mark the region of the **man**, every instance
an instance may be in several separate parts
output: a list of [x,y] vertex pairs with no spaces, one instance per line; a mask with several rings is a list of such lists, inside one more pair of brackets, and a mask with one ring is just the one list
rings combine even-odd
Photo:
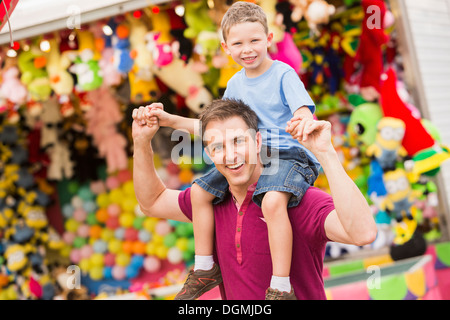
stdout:
[[[272,271],[267,229],[261,209],[251,199],[256,184],[264,169],[260,158],[261,148],[261,135],[258,131],[256,114],[241,101],[223,99],[213,101],[200,117],[206,151],[220,173],[224,175],[229,185],[229,194],[224,201],[214,206],[216,256],[222,272],[223,284],[221,292],[224,299],[264,299]],[[315,155],[324,170],[330,186],[331,195],[313,187],[309,188],[299,205],[288,210],[294,236],[291,275],[291,281],[298,299],[326,299],[322,278],[323,260],[327,241],[334,241],[361,246],[373,242],[376,236],[376,226],[367,202],[357,187],[345,172],[331,143],[331,124],[326,121],[309,121],[300,126],[301,119],[293,119],[288,125],[287,130]],[[158,176],[154,167],[151,140],[158,129],[158,125],[147,126],[146,110],[155,106],[137,108],[133,112],[134,167],[133,174],[136,196],[142,211],[149,216],[188,222],[193,215],[189,189],[183,191],[167,189]],[[285,182],[289,184],[303,169],[298,167]],[[211,285],[206,281],[198,281],[204,285]]]

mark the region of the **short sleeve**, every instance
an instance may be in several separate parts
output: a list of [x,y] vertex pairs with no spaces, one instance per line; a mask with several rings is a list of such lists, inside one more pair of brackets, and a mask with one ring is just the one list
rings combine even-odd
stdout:
[[283,75],[282,80],[282,96],[286,103],[289,107],[292,113],[293,113],[299,108],[303,106],[308,106],[313,115],[315,111],[315,104],[311,98],[299,76],[294,70],[289,70]]
[[326,235],[325,228],[325,221],[328,216],[335,208],[332,196],[317,187],[309,187],[296,211],[294,224],[299,227],[299,230],[307,242],[314,246],[320,246],[329,241]]
[[190,220],[192,221],[192,206],[190,192],[191,194],[191,188],[187,188],[179,194],[178,199],[179,206],[184,215]]

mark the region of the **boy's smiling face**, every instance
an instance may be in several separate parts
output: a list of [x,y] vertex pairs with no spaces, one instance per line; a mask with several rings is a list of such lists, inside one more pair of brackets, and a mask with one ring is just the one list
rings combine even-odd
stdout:
[[225,52],[232,57],[233,60],[244,68],[248,77],[256,77],[264,73],[270,66],[272,61],[266,56],[268,55],[267,51],[271,44],[273,37],[273,33],[266,34],[263,26],[257,22],[245,22],[234,25],[230,28],[228,33],[226,42],[222,42],[222,46]]

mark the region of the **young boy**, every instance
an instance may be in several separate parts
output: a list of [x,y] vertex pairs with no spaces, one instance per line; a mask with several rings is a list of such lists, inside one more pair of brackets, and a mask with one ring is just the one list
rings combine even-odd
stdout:
[[[294,69],[282,62],[270,60],[267,51],[271,44],[273,36],[268,30],[265,13],[258,5],[244,1],[234,3],[224,15],[221,26],[223,36],[222,47],[243,69],[236,73],[228,82],[224,97],[241,100],[250,106],[258,115],[258,125],[269,157],[262,161],[271,165],[266,167],[254,191],[253,201],[261,207],[268,230],[273,275],[266,293],[266,299],[296,300],[289,278],[292,252],[292,229],[286,208],[298,205],[309,186],[313,185],[318,173],[319,164],[316,158],[298,142],[307,138],[302,132],[313,120],[315,106]],[[217,170],[213,169],[202,177],[194,181],[191,191],[195,247],[195,256],[194,269],[187,279],[183,288],[174,299],[184,300],[195,299],[221,282],[220,268],[213,261],[214,225],[213,203],[218,203],[226,197],[228,185],[222,175]],[[159,108],[153,108],[147,113],[148,120],[158,118],[160,126],[168,126],[178,129],[186,129],[192,133],[198,134],[199,128],[198,120],[184,118],[166,113]],[[226,170],[239,175],[240,163],[236,159],[231,161]],[[211,155],[222,151],[219,145],[205,150]]]

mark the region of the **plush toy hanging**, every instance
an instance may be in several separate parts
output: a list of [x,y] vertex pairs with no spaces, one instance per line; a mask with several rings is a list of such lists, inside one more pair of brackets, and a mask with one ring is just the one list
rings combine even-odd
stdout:
[[370,157],[374,157],[384,171],[390,170],[394,170],[398,160],[399,162],[400,157],[404,157],[408,154],[402,145],[402,142],[405,131],[405,125],[403,121],[397,118],[385,117],[377,123],[377,133],[375,143],[369,146],[365,153]]
[[185,10],[184,17],[187,27],[184,32],[184,36],[189,39],[193,39],[197,37],[200,32],[205,31],[217,31],[217,28],[209,14],[209,10],[208,5],[206,0],[202,0],[194,1],[184,0],[183,2]]
[[361,93],[367,101],[373,101],[378,97],[381,81],[380,77],[383,72],[383,55],[382,46],[388,42],[389,37],[384,30],[384,19],[386,12],[386,7],[383,0],[362,0],[362,6],[365,15],[361,25],[362,30],[359,45],[356,54],[356,59],[359,63],[361,68],[361,79],[359,84],[361,89]]

